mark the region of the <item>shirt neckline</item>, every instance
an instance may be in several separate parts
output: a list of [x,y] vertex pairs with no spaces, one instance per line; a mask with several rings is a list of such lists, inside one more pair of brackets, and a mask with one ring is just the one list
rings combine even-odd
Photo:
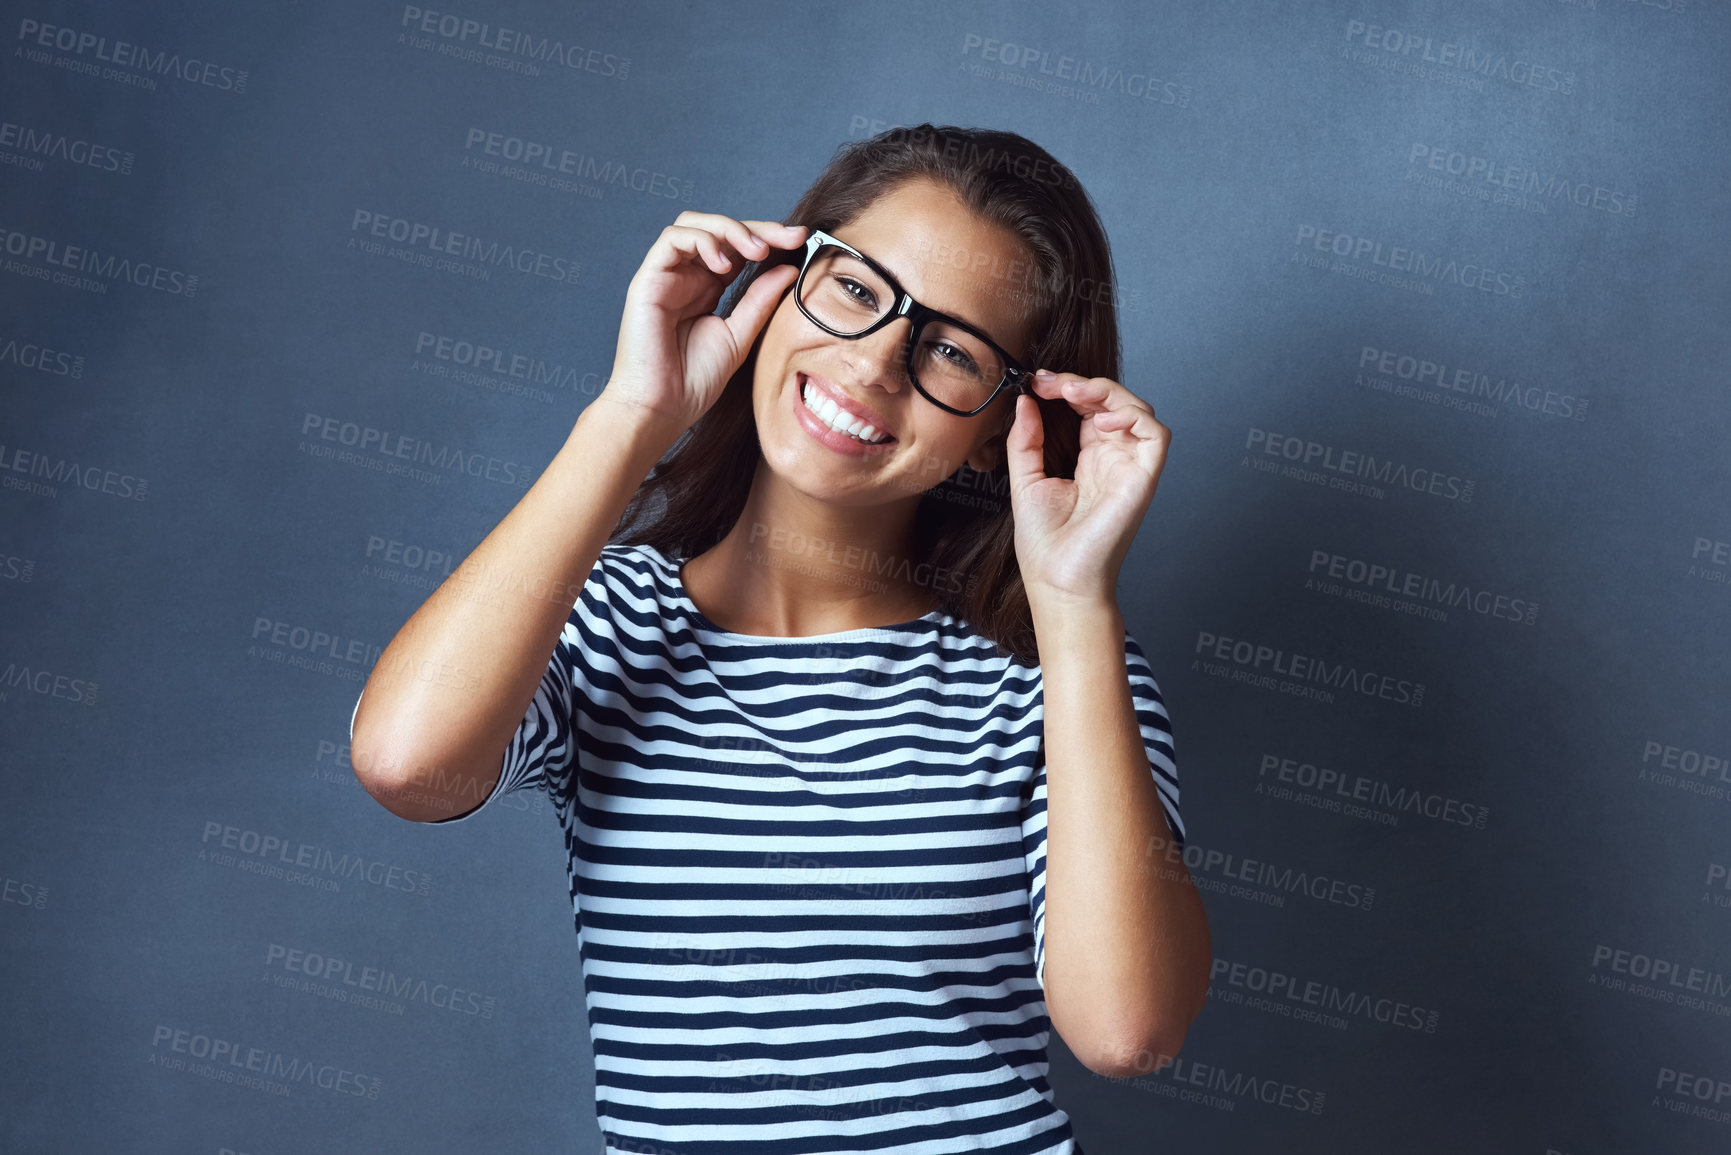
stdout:
[[685,559],[670,559],[654,546],[644,543],[640,548],[654,555],[668,579],[682,608],[688,613],[694,625],[708,635],[745,642],[775,645],[799,645],[867,639],[883,635],[914,632],[924,625],[940,623],[947,615],[943,608],[936,609],[918,618],[890,625],[863,627],[850,630],[811,635],[756,635],[727,630],[707,618],[696,606],[684,584],[680,572]]

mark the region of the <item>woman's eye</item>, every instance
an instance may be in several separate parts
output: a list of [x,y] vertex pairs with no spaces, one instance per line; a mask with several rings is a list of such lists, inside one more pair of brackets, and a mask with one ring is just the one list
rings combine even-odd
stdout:
[[874,308],[876,304],[876,297],[868,287],[850,278],[842,277],[837,277],[837,282],[841,285],[843,292],[859,303]]
[[933,347],[940,355],[957,367],[971,372],[976,369],[974,359],[964,350],[948,342],[936,342]]

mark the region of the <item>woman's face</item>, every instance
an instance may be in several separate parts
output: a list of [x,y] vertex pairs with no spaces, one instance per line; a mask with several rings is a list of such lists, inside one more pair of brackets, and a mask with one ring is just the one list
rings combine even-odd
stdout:
[[[1001,461],[1003,436],[1013,419],[1015,394],[1005,389],[986,410],[967,418],[945,412],[919,394],[906,377],[906,347],[912,322],[901,318],[862,338],[849,340],[821,330],[800,312],[790,289],[767,324],[756,362],[752,406],[766,464],[783,481],[821,501],[869,506],[919,495],[956,471],[963,462],[984,473]],[[1020,361],[1024,359],[1029,335],[1019,297],[1004,270],[1028,270],[1031,255],[1016,234],[978,218],[944,186],[920,177],[892,187],[852,221],[830,232],[885,267],[919,303],[973,324]],[[871,446],[828,430],[828,424],[808,408],[802,394],[808,385],[893,439]]]

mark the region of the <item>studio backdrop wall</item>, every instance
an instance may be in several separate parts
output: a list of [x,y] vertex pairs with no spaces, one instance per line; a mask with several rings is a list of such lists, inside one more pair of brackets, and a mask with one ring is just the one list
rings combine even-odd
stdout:
[[[349,711],[382,646],[533,482],[607,379],[626,285],[658,232],[686,208],[778,220],[842,142],[925,121],[1020,131],[1073,168],[1096,201],[1115,250],[1125,381],[1174,432],[1166,467],[1117,592],[1170,708],[1189,840],[1181,856],[1205,894],[1215,950],[1210,998],[1174,1065],[1121,1082],[1090,1074],[1053,1037],[1053,1084],[1088,1152],[1710,1153],[1731,1150],[1731,433],[1727,144],[1731,12],[1719,1],[864,4],[70,3],[7,0],[0,91],[0,680],[0,936],[0,1146],[9,1151],[340,1152],[600,1151],[561,833],[544,800],[525,791],[458,827],[403,822],[361,790],[347,758]],[[231,1060],[255,1049],[276,1058],[271,1079]]]

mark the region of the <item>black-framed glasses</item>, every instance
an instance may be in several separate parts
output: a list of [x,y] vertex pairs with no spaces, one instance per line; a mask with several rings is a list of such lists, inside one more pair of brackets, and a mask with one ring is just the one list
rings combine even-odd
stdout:
[[1026,381],[1031,373],[975,326],[920,304],[880,265],[851,246],[819,230],[812,230],[805,244],[805,253],[794,291],[797,306],[807,318],[830,334],[849,339],[862,338],[905,316],[913,326],[907,346],[906,367],[908,378],[921,395],[943,410],[959,416],[971,416],[983,411],[1006,386],[1017,392],[1028,392]]

